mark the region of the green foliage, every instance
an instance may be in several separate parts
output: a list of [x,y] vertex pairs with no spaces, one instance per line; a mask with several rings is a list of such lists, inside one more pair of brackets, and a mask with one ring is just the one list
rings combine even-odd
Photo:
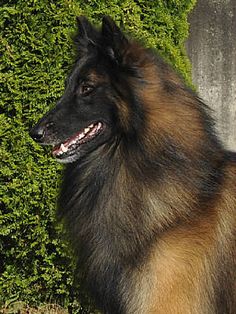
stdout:
[[56,302],[64,306],[75,304],[74,313],[85,313],[76,302],[80,289],[73,290],[73,263],[59,227],[56,227],[54,215],[61,168],[51,157],[49,151],[33,142],[28,135],[28,131],[45,112],[54,105],[62,93],[65,77],[74,55],[71,39],[75,26],[75,15],[84,14],[97,23],[104,14],[111,15],[118,23],[123,20],[126,30],[137,38],[145,41],[147,46],[157,48],[176,68],[190,84],[190,65],[185,53],[183,44],[188,34],[187,15],[192,8],[196,0],[113,0],[108,2],[101,0],[60,0],[56,1],[42,0],[5,0],[0,8],[1,48],[2,59],[1,64],[0,134],[1,140],[0,156],[1,164],[0,215],[0,305],[12,301],[21,300],[33,305],[38,305],[45,302]]

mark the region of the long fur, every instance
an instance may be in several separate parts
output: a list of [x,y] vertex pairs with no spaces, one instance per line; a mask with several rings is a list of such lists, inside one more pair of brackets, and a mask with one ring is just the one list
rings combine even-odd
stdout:
[[[92,56],[98,61],[86,66],[95,73],[97,80],[104,80],[105,75],[101,75],[96,64],[100,64],[105,71],[109,81],[109,86],[107,90],[114,113],[113,127],[116,133],[105,142],[76,162],[66,166],[59,202],[58,217],[63,220],[78,260],[88,290],[94,298],[98,307],[106,314],[144,314],[148,313],[167,314],[236,314],[236,260],[235,256],[236,198],[236,161],[235,155],[224,150],[214,132],[213,122],[209,114],[209,110],[203,103],[183,82],[179,77],[160,57],[135,42],[127,40],[115,24],[108,18],[104,18],[101,32],[96,29],[84,18],[80,18],[78,35],[75,40],[79,46],[78,59],[86,63],[86,58]],[[106,59],[102,59],[101,54],[106,55]],[[109,58],[111,63],[106,63]]]

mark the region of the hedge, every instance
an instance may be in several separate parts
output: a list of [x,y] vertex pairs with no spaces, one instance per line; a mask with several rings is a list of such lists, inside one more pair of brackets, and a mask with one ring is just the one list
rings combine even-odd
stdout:
[[1,163],[0,218],[0,306],[19,300],[24,301],[34,306],[53,301],[65,307],[73,307],[72,313],[91,313],[92,310],[79,304],[81,293],[79,286],[75,288],[73,282],[73,260],[67,245],[64,241],[61,229],[55,222],[55,211],[58,187],[60,183],[61,167],[51,158],[49,149],[40,147],[29,138],[28,131],[40,117],[52,107],[63,92],[64,79],[73,60],[74,52],[71,37],[75,29],[75,16],[83,14],[98,24],[104,14],[110,15],[118,24],[122,21],[127,31],[137,38],[143,40],[147,46],[157,48],[166,59],[171,62],[190,85],[190,64],[184,49],[184,42],[188,35],[187,16],[197,0],[114,0],[110,1],[96,0],[59,0],[55,1],[43,0],[3,0],[0,10],[1,46],[1,65],[0,134],[1,138],[0,159]]

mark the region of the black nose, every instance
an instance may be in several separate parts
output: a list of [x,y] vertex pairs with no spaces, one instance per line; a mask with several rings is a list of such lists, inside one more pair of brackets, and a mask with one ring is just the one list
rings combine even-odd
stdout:
[[52,127],[52,122],[45,124],[38,124],[34,127],[33,127],[29,133],[33,140],[34,140],[39,143],[43,143],[45,138],[46,132],[48,129]]
[[33,140],[35,140],[35,141],[40,143],[41,142],[42,142],[44,136],[45,130],[45,128],[41,126],[36,126],[32,129],[31,129],[30,133],[29,133]]

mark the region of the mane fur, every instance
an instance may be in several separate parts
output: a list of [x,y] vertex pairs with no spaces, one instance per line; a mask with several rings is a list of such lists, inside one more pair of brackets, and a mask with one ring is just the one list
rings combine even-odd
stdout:
[[[153,248],[159,246],[164,235],[173,230],[196,224],[204,217],[214,215],[213,210],[221,192],[225,177],[224,173],[228,163],[227,155],[214,133],[214,126],[207,107],[191,90],[187,88],[177,74],[157,56],[134,43],[130,43],[123,53],[122,60],[122,74],[116,73],[116,85],[123,81],[126,89],[120,87],[120,97],[117,105],[122,131],[114,140],[104,144],[77,163],[69,164],[65,170],[59,203],[58,216],[64,221],[79,264],[83,266],[84,277],[89,290],[105,313],[135,313],[143,307],[148,293],[144,292],[138,301],[135,297],[135,292],[152,282],[148,272],[147,262],[153,254]],[[144,277],[143,272],[147,273]]]

